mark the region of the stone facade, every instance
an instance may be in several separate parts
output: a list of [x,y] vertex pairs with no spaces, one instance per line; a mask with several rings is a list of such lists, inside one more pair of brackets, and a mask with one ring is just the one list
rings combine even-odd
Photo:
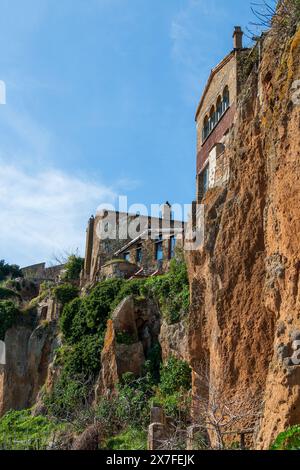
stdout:
[[196,113],[197,137],[197,165],[196,188],[196,201],[200,204],[208,189],[225,185],[229,178],[229,162],[226,150],[228,143],[230,131],[235,122],[237,101],[241,88],[243,76],[242,70],[244,66],[244,62],[243,58],[249,54],[249,50],[242,47],[242,32],[240,27],[236,27],[234,33],[234,48],[212,71],[203,94]]
[[61,265],[46,267],[46,263],[40,263],[34,265],[28,266],[21,269],[23,275],[25,279],[35,282],[39,283],[45,281],[51,281],[55,282],[59,281],[61,275],[64,269],[65,265]]
[[175,247],[182,246],[184,241],[185,223],[171,218],[171,206],[166,203],[161,217],[150,217],[137,214],[131,214],[104,210],[89,220],[86,239],[86,249],[84,269],[82,275],[82,284],[98,281],[108,277],[122,277],[126,278],[147,276],[166,271],[174,254]]

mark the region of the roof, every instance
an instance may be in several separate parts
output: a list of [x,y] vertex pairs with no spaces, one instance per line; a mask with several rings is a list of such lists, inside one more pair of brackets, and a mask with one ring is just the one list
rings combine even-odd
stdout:
[[[139,217],[144,219],[159,220],[167,220],[162,215],[158,217],[150,214],[149,215],[145,215],[141,213],[134,213],[126,212],[115,210],[106,209],[102,209],[97,211],[96,213],[96,217],[101,218],[105,218],[108,214],[115,214],[120,216],[129,217]],[[161,210],[164,206],[168,206],[168,208],[172,209],[172,205],[167,201],[165,204],[158,205]],[[182,223],[184,223],[184,221],[179,219],[172,219],[173,222]],[[93,220],[95,217],[93,216],[92,216]]]
[[165,233],[170,234],[168,235],[177,233],[182,234],[182,229],[174,227],[166,228],[165,229],[161,228],[153,229],[147,229],[134,239],[129,242],[116,252],[115,251],[114,256],[117,256],[125,251],[127,251],[131,246],[135,245],[138,241],[145,239],[142,237],[146,234],[148,235],[153,233],[159,235]]

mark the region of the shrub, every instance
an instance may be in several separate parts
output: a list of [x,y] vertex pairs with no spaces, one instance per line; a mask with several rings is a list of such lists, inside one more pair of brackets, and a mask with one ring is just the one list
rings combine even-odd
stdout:
[[17,320],[19,315],[19,311],[15,304],[15,303],[10,300],[6,300],[4,301],[0,301],[0,340],[4,341],[6,332],[9,329],[15,324]]
[[76,414],[85,406],[86,406],[89,398],[90,390],[90,383],[83,377],[79,375],[77,376],[71,375],[64,370],[56,382],[52,390],[49,394],[45,394],[43,398],[44,405],[46,406],[48,414],[57,418],[69,421],[69,422],[75,419]]
[[153,384],[158,384],[160,379],[160,368],[162,360],[162,352],[161,347],[159,342],[157,341],[158,342],[154,343],[148,354],[146,359],[147,359],[144,365],[144,374],[150,374]]
[[96,409],[96,419],[107,432],[108,436],[117,434],[124,430],[128,426],[135,428],[142,429],[148,425],[150,410],[150,399],[154,392],[150,376],[145,376],[141,378],[136,378],[132,373],[127,373],[123,375],[121,382],[117,385],[118,394],[109,398],[107,397],[101,397]]
[[280,433],[273,444],[270,449],[273,450],[300,450],[300,425],[296,425],[283,432],[281,433]]
[[84,259],[74,254],[69,256],[68,260],[65,266],[65,270],[63,278],[67,281],[71,281],[78,280],[80,276],[81,271],[83,268],[84,263]]
[[61,330],[63,334],[65,339],[68,343],[73,344],[81,340],[82,336],[88,334],[90,331],[86,323],[85,312],[83,306],[83,300],[80,298],[75,298],[69,303],[65,306],[62,313],[59,321]]
[[145,279],[135,279],[133,280],[127,281],[123,281],[123,282],[117,295],[112,304],[111,309],[112,311],[115,310],[122,301],[123,300],[127,297],[132,296],[137,297],[141,297],[141,293],[145,285],[146,281]]
[[69,351],[65,358],[64,365],[65,371],[71,375],[76,375],[80,374],[86,378],[95,376],[99,372],[100,368],[100,363],[101,351],[103,346],[104,340],[104,335],[100,336],[98,334],[92,335],[83,336],[80,342],[76,343]]
[[70,302],[75,298],[78,296],[79,292],[78,293],[78,288],[70,284],[64,284],[58,286],[53,289],[53,293],[56,299],[63,305],[65,305]]
[[160,377],[161,377],[159,386],[160,390],[164,396],[171,395],[176,391],[184,390],[187,391],[191,389],[192,383],[191,370],[187,362],[178,359],[174,357],[170,357],[166,363],[161,367]]
[[164,317],[169,324],[173,324],[179,322],[184,314],[188,313],[189,305],[189,285],[186,265],[182,256],[173,259],[170,264],[170,271],[165,275],[149,278],[141,289],[142,293],[147,296],[153,296],[157,300]]
[[84,305],[85,315],[87,326],[91,329],[102,327],[106,327],[106,322],[111,311],[113,303],[125,281],[121,279],[109,279],[98,284],[84,300]]
[[167,415],[179,421],[186,421],[188,417],[190,408],[190,400],[191,378],[191,370],[188,364],[184,361],[179,360],[174,357],[170,357],[166,363],[161,366],[160,375],[160,381],[156,390],[155,397],[151,400],[152,404],[156,404],[163,407]]

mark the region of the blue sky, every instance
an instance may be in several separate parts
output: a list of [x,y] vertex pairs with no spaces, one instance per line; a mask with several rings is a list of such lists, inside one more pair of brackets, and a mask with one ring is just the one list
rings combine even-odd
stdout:
[[54,254],[66,251],[83,250],[86,224],[89,217],[101,202],[113,202],[118,194],[127,195],[130,203],[143,203],[147,205],[166,201],[187,204],[195,198],[195,111],[210,70],[232,47],[232,33],[234,25],[247,26],[252,19],[249,0],[123,0],[8,0],[0,0],[0,79],[6,82],[8,104],[0,106],[0,258],[22,265],[51,260]]

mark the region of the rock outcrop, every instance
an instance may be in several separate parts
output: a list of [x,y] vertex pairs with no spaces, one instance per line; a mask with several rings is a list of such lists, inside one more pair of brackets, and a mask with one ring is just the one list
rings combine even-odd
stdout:
[[128,297],[121,302],[112,315],[112,319],[108,321],[103,351],[101,357],[101,370],[96,389],[96,396],[107,395],[115,391],[116,385],[125,373],[130,372],[138,377],[141,373],[144,364],[148,354],[155,343],[157,343],[160,330],[160,314],[157,305],[153,300],[147,299],[136,300],[132,297]]
[[51,324],[40,325],[32,331],[29,327],[21,326],[16,326],[7,331],[5,339],[6,349],[6,366],[3,365],[1,394],[2,398],[0,400],[1,406],[0,415],[11,409],[19,410],[28,408],[35,404],[39,392],[41,388],[45,383],[47,378],[49,366],[53,360],[55,350],[59,344],[59,340],[57,334],[56,324]]

